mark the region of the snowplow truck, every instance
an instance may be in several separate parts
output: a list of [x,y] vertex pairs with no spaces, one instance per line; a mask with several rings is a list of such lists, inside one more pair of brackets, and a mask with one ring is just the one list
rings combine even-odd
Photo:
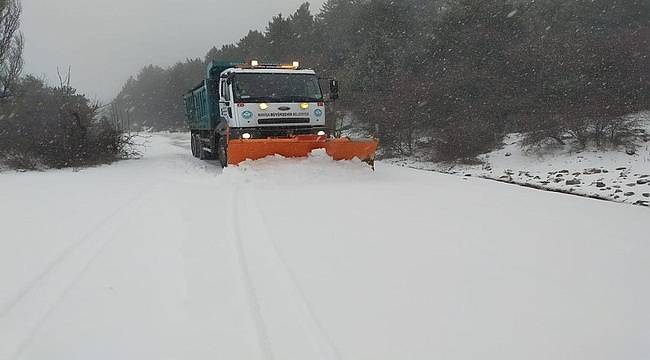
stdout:
[[[373,166],[378,143],[376,139],[335,138],[330,136],[330,130],[326,125],[326,103],[319,78],[315,71],[301,68],[297,61],[290,64],[262,64],[257,61],[245,62],[215,61],[208,66],[206,78],[197,86],[184,95],[185,111],[191,133],[191,147],[193,155],[201,159],[218,159],[222,166],[237,165],[246,160],[255,160],[276,154],[286,157],[307,157],[314,149],[323,149],[335,160],[349,160],[357,158]],[[329,85],[329,102],[338,99],[338,82],[332,79],[327,81]]]

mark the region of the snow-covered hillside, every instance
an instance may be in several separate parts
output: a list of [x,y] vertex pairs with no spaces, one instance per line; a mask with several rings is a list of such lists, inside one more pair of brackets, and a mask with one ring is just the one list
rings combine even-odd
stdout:
[[[397,165],[420,169],[436,171],[463,176],[476,176],[548,190],[559,191],[601,199],[646,206],[650,206],[650,142],[639,141],[634,153],[627,153],[624,147],[609,150],[592,148],[578,151],[569,146],[551,148],[541,151],[522,146],[523,135],[511,134],[504,139],[504,146],[496,151],[479,156],[480,165],[467,165],[436,163],[411,159],[393,159],[387,162]],[[650,134],[650,112],[637,114],[641,126]]]
[[647,226],[650,216],[647,209],[534,190],[484,180],[413,170],[379,162],[375,173],[359,162],[333,162],[319,153],[308,159],[269,158],[222,171],[213,163],[192,159],[186,135],[155,135],[144,158],[76,172],[66,170],[37,173],[0,173],[0,360],[11,359],[588,359],[645,359],[650,353],[650,298]]

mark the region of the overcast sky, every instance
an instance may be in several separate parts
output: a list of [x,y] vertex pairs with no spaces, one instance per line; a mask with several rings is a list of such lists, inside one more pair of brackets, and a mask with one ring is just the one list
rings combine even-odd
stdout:
[[[251,29],[263,30],[271,17],[280,13],[286,15],[294,12],[304,0],[22,0],[23,8],[22,30],[26,39],[25,59],[26,63],[26,72],[45,77],[52,83],[58,82],[56,68],[67,69],[69,64],[72,68],[72,85],[89,96],[105,101],[111,101],[128,77],[147,64],[167,66],[185,58],[202,57],[213,46],[237,41]],[[310,1],[312,13],[317,13],[324,0]]]

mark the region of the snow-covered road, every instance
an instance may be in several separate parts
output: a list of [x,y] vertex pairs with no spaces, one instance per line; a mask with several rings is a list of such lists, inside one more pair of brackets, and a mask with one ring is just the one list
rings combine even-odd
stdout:
[[478,359],[647,359],[650,355],[650,240],[648,229],[650,213],[647,209],[527,189],[471,178],[462,178],[378,164],[376,173],[355,162],[334,162],[318,154],[310,159],[290,160],[271,158],[222,172],[215,164],[192,159],[185,134],[153,136],[145,158],[76,172],[68,170],[39,173],[0,173],[0,359]]

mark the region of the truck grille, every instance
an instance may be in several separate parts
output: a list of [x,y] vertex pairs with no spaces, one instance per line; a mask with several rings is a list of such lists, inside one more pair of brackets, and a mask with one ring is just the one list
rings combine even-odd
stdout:
[[258,119],[258,124],[266,125],[269,124],[309,124],[311,119],[307,118],[266,118],[264,119]]

